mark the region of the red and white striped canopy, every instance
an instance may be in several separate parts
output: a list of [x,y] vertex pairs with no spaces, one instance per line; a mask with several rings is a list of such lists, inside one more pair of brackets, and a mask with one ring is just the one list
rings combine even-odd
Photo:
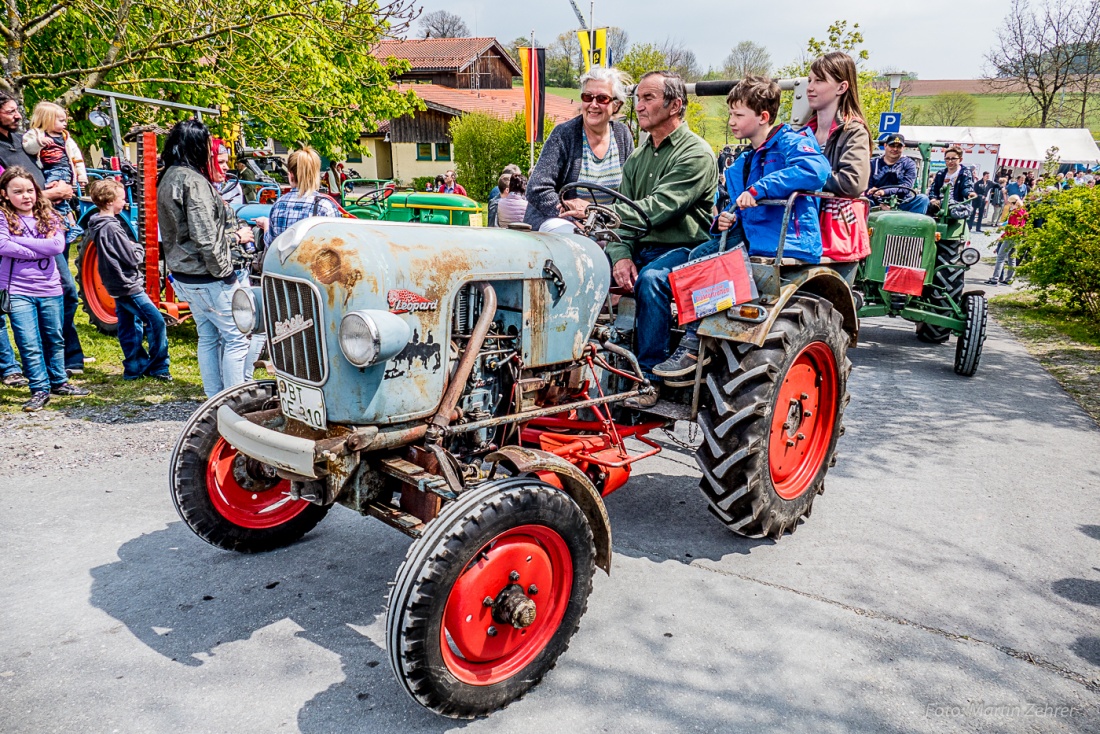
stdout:
[[1022,159],[1008,158],[998,158],[998,166],[1002,167],[1013,168],[1038,169],[1041,167],[1042,163],[1039,161]]

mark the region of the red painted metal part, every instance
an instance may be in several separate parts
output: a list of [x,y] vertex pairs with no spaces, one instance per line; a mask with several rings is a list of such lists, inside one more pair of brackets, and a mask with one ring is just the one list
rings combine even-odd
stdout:
[[208,462],[206,475],[207,489],[214,508],[224,518],[235,525],[250,529],[263,529],[276,527],[290,521],[309,507],[306,501],[289,499],[290,484],[289,480],[281,480],[270,488],[257,491],[242,488],[235,478],[233,472],[233,463],[238,454],[237,450],[220,437],[212,449]]
[[155,304],[161,301],[160,288],[161,278],[159,268],[159,238],[156,183],[157,173],[156,159],[157,149],[155,132],[143,132],[141,141],[142,159],[139,163],[142,177],[142,200],[138,203],[142,210],[143,230],[139,235],[144,241],[146,256],[146,293]]
[[[602,495],[606,496],[626,483],[633,463],[661,452],[661,447],[646,436],[651,431],[664,425],[662,420],[631,426],[622,425],[611,421],[583,421],[564,417],[552,416],[532,420],[526,424],[521,433],[521,443],[537,447],[573,463],[587,474],[592,467],[598,467],[598,474],[604,475],[599,487]],[[652,448],[637,454],[632,454],[626,449],[624,439],[632,437]]]
[[81,282],[83,286],[85,303],[101,322],[109,324],[117,323],[118,318],[114,299],[107,291],[100,276],[98,268],[98,249],[94,241],[89,241],[85,247],[81,268]]
[[[560,626],[572,594],[573,566],[568,546],[557,532],[542,525],[522,525],[503,532],[479,550],[450,590],[444,611],[439,640],[443,659],[449,671],[461,681],[470,685],[493,685],[520,673],[548,644]],[[491,606],[484,605],[487,598],[494,600],[511,583],[517,583],[536,604],[536,617],[529,627],[520,629],[493,619]],[[510,576],[515,570],[519,579],[513,582]]]
[[834,354],[826,343],[814,342],[805,347],[797,356],[778,389],[769,438],[769,462],[772,482],[777,494],[785,500],[792,500],[802,495],[811,485],[826,458],[834,429],[839,396],[838,370]]

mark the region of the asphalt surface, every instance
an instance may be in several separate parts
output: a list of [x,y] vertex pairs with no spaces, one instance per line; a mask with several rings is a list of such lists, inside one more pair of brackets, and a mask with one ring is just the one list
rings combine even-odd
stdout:
[[[338,507],[303,543],[262,556],[240,556],[205,546],[178,520],[165,487],[168,451],[185,409],[75,419],[58,415],[0,420],[0,732],[573,732],[744,731],[845,732],[1097,732],[1100,720],[1100,431],[1048,374],[994,323],[977,376],[966,380],[952,373],[953,347],[917,343],[906,321],[865,321],[850,383],[852,398],[838,460],[808,522],[780,542],[744,540],[729,534],[705,509],[693,458],[670,443],[606,503],[613,524],[615,556],[610,577],[599,572],[580,631],[557,666],[529,696],[485,720],[458,723],[434,716],[409,700],[394,680],[383,645],[385,595],[410,542],[395,531]],[[981,265],[973,283],[989,275]]]

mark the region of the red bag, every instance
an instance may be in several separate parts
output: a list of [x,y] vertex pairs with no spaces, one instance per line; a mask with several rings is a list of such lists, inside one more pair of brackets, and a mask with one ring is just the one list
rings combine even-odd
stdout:
[[673,296],[677,306],[679,323],[683,325],[730,308],[734,305],[748,302],[758,298],[758,291],[751,274],[751,267],[747,250],[742,244],[733,249],[689,262],[672,270],[669,277]]
[[868,212],[866,202],[850,199],[833,198],[824,200],[821,208],[820,223],[822,246],[822,256],[840,262],[851,262],[865,259],[870,253],[869,233],[867,226]]

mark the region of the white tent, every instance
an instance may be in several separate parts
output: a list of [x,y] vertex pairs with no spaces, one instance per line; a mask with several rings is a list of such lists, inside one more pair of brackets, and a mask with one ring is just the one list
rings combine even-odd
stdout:
[[1100,162],[1100,150],[1088,129],[986,127],[912,126],[903,125],[900,132],[909,140],[919,142],[939,142],[1000,144],[999,165],[1011,168],[1039,168],[1045,160],[1047,151],[1051,146],[1058,146],[1057,157],[1061,163],[1081,163],[1095,165]]

